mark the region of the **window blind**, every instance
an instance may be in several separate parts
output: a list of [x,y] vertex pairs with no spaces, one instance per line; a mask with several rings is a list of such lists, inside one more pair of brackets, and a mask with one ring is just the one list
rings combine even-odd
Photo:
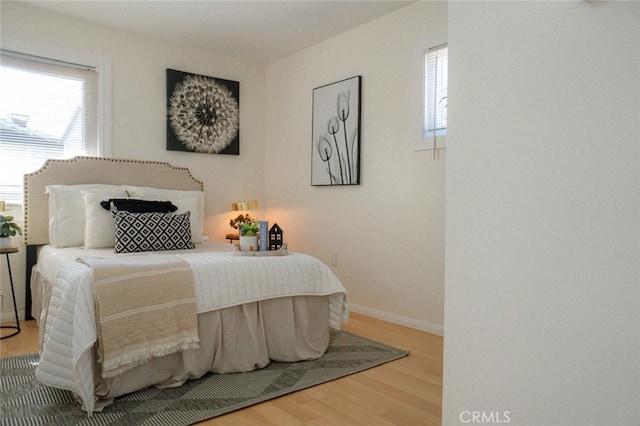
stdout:
[[425,108],[424,125],[423,129],[425,138],[443,135],[446,135],[447,121],[447,99],[448,77],[448,48],[446,44],[429,49],[425,55]]
[[98,74],[94,67],[60,61],[3,50],[0,53],[0,136],[0,200],[11,202],[22,202],[23,174],[37,170],[48,158],[70,158],[77,155],[98,155],[97,109],[98,87]]

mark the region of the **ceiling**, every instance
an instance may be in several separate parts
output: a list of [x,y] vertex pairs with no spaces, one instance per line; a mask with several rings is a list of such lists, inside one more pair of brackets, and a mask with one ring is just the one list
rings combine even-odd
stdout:
[[210,51],[218,54],[262,64],[270,63],[356,27],[414,2],[412,1],[365,1],[361,0],[341,1],[315,0],[289,1],[246,1],[242,0],[228,1],[209,0],[193,1],[184,0],[170,1],[82,1],[29,1],[35,6],[58,13],[94,22],[114,28],[157,38]]

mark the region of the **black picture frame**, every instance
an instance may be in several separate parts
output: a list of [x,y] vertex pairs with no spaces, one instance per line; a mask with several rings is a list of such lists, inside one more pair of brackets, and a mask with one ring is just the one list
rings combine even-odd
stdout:
[[312,128],[311,185],[315,186],[360,185],[360,136],[361,114],[361,76],[356,76],[313,89]]
[[170,69],[166,69],[167,93],[167,141],[166,146],[168,150],[216,154],[239,155],[239,143],[240,137],[239,82],[196,74]]

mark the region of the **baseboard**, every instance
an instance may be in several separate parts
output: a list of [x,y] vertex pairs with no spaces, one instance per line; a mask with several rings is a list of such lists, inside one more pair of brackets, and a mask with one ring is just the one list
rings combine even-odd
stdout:
[[[400,325],[419,330],[442,336],[444,335],[444,328],[443,326],[430,323],[409,318],[403,316],[382,311],[350,303],[349,306],[350,311],[351,311]],[[5,323],[15,323],[15,316],[14,312],[3,312],[0,316],[0,322]],[[18,309],[18,315],[20,320],[23,321],[25,317],[24,314],[24,309]]]
[[405,317],[400,315],[390,313],[350,303],[349,306],[349,310],[358,313],[400,325],[438,335],[443,337],[444,333],[444,328],[442,325],[438,325]]
[[[12,311],[8,312],[4,312],[0,314],[0,322],[5,323],[4,325],[8,325],[15,324],[15,313]],[[18,317],[20,321],[23,321],[25,317],[24,314],[24,309],[18,309]]]

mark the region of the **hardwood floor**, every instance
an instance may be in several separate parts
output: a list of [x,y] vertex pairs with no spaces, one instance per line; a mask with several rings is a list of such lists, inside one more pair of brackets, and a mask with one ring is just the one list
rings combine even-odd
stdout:
[[[21,332],[15,336],[0,340],[0,358],[28,353],[37,352],[38,350],[38,329],[35,321],[20,321]],[[10,329],[2,329],[2,336],[7,335],[14,331]],[[15,325],[15,322],[5,322],[1,325]]]
[[[342,326],[345,330],[399,348],[412,351],[407,357],[352,375],[240,410],[200,423],[200,425],[407,425],[441,425],[441,418],[443,337],[438,336],[386,322],[352,312],[349,323]],[[22,332],[16,336],[0,341],[0,357],[38,351],[38,329],[33,321],[21,322]]]

